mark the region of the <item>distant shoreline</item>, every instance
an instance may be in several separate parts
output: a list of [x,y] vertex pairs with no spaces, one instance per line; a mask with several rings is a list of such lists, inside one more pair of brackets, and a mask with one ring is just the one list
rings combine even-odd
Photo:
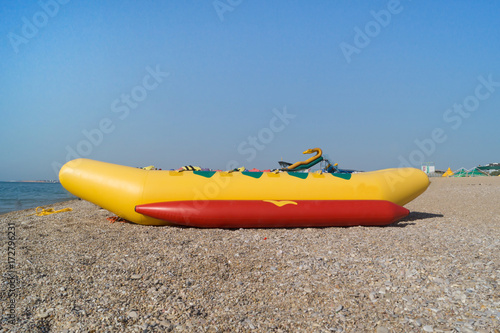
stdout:
[[57,180],[12,180],[10,181],[0,181],[2,183],[61,183]]

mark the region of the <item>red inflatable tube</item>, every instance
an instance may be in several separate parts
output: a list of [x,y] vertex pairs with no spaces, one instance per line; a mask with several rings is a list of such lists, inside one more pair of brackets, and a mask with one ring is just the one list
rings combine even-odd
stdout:
[[268,228],[354,226],[382,226],[391,224],[408,215],[410,210],[391,202],[382,200],[301,200],[290,201],[258,200],[207,200],[203,201],[183,201],[163,202],[137,205],[134,210],[140,214],[167,221],[177,225],[206,228]]

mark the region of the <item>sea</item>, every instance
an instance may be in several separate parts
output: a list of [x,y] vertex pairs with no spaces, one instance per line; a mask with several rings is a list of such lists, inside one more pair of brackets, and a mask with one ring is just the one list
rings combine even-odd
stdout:
[[71,200],[76,198],[62,187],[61,183],[35,182],[0,182],[0,214],[4,214],[8,212],[22,210],[31,208],[35,208],[39,206],[45,206],[59,202]]

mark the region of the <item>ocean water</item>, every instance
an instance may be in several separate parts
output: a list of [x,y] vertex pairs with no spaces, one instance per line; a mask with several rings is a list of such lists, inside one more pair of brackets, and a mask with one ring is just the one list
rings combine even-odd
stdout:
[[58,202],[75,199],[77,198],[64,189],[60,183],[42,183],[20,182],[0,182],[0,215],[8,212],[49,205]]

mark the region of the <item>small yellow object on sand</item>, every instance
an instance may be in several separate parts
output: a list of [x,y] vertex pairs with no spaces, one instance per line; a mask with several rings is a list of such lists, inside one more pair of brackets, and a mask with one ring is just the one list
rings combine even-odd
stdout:
[[57,211],[52,208],[48,208],[46,209],[43,207],[37,207],[36,210],[37,211],[33,214],[27,215],[30,216],[34,215],[41,216],[49,215],[51,214],[64,212],[68,211],[72,211],[72,208],[66,208],[58,210]]

